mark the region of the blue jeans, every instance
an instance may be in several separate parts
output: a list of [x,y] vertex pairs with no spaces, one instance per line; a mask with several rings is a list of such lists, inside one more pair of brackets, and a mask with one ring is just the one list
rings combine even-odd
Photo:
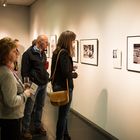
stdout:
[[37,128],[41,126],[41,123],[42,113],[44,105],[46,92],[46,85],[42,85],[44,86],[39,86],[37,90],[35,95],[37,96],[34,97],[34,101],[31,97],[27,99],[27,101],[25,107],[23,121],[23,131],[29,131],[31,119],[31,116],[34,108],[33,120],[34,122],[34,127]]
[[[72,99],[73,88],[72,90],[70,87],[69,92],[69,103],[63,106],[60,106],[58,112],[58,117],[56,129],[56,140],[62,140],[64,135],[64,134],[68,134],[67,121],[68,112],[69,112]],[[54,87],[55,89],[58,87]]]

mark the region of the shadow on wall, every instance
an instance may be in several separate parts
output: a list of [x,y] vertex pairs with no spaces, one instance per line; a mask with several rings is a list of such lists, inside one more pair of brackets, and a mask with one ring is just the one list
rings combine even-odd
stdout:
[[95,119],[95,123],[103,128],[105,128],[105,127],[107,120],[107,94],[108,94],[106,89],[103,89],[100,94],[95,105],[95,110],[94,115]]

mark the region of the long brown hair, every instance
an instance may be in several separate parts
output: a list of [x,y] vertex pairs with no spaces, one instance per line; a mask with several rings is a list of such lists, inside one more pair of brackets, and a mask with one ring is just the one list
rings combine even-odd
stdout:
[[0,66],[3,65],[5,65],[7,63],[7,59],[10,52],[13,48],[16,48],[16,44],[15,43],[11,38],[7,37],[0,39]]
[[76,34],[73,32],[68,30],[63,32],[62,32],[59,37],[56,49],[54,52],[55,53],[56,53],[61,49],[66,49],[68,51],[69,55],[71,55],[72,41],[74,41],[76,38]]

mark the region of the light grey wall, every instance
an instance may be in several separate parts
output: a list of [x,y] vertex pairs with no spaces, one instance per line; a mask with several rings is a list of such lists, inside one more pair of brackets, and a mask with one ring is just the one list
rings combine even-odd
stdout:
[[7,5],[9,6],[5,7],[0,6],[0,38],[7,36],[8,36],[14,39],[15,38],[19,39],[20,42],[24,47],[28,47],[29,43],[29,7],[23,6]]
[[0,6],[0,38],[2,38],[6,36],[10,37],[14,39],[18,39],[20,44],[21,44],[19,48],[20,52],[20,55],[18,60],[19,64],[19,77],[20,75],[21,59],[22,55],[26,48],[27,48],[32,44],[29,41],[29,7],[25,6],[9,5],[6,7],[4,7]]

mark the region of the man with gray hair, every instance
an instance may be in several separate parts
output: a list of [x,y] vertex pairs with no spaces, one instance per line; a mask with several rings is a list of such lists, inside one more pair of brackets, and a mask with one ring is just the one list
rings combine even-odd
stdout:
[[30,129],[31,115],[34,109],[33,117],[34,129],[35,127],[34,133],[37,134],[46,135],[46,131],[43,127],[41,122],[42,114],[45,98],[46,92],[46,88],[49,77],[49,75],[45,66],[47,62],[47,59],[45,51],[47,50],[48,44],[48,37],[45,35],[39,35],[37,38],[36,43],[34,44],[24,52],[23,57],[22,55],[21,74],[23,79],[27,78],[31,81],[29,82],[33,82],[38,85],[38,87],[36,91],[34,101],[33,98],[29,98],[27,101],[25,108],[23,122],[23,137],[27,139],[32,139],[32,135]]

